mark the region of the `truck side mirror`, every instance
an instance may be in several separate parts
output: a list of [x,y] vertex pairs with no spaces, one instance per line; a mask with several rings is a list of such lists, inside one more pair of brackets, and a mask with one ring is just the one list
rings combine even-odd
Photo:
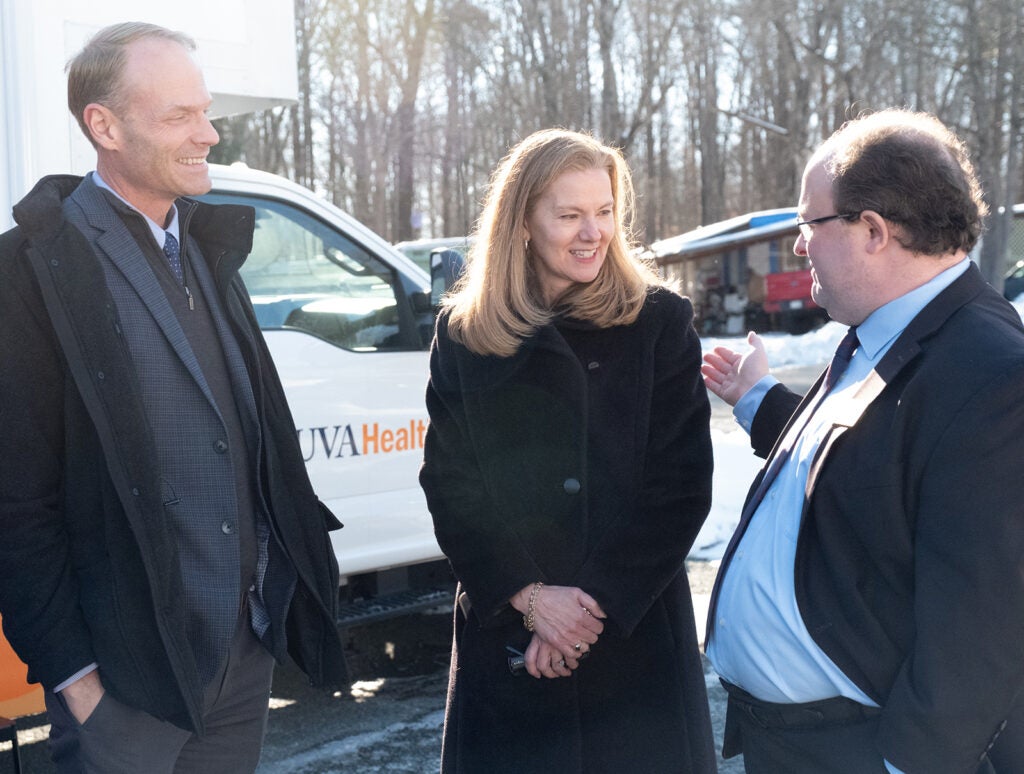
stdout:
[[418,315],[431,313],[433,309],[432,293],[416,291],[410,294],[410,300],[412,307],[414,313]]
[[436,248],[430,254],[431,300],[435,307],[439,305],[442,295],[452,288],[464,269],[464,257],[460,252],[446,248]]

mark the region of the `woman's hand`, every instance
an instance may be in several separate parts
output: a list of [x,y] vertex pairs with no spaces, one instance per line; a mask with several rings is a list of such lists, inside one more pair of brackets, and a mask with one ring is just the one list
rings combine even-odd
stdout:
[[[525,667],[533,677],[567,677],[579,664],[579,657],[595,644],[604,627],[602,620],[606,615],[596,600],[580,588],[543,585],[536,593],[534,604],[534,636],[525,654]],[[529,612],[529,599],[534,587],[530,584],[509,600],[516,609],[525,615]]]
[[566,660],[560,651],[547,643],[534,633],[530,643],[525,652],[525,666],[528,673],[535,678],[555,678],[571,676],[573,670],[578,665],[578,661],[574,661],[570,667],[570,661]]

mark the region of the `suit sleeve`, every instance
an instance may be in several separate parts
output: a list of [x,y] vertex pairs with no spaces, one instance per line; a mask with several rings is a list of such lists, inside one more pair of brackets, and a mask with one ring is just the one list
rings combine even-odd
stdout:
[[711,409],[700,373],[701,351],[699,339],[692,325],[692,307],[689,301],[665,294],[659,303],[669,304],[672,311],[656,334],[646,448],[643,457],[638,499],[631,508],[624,509],[606,531],[579,574],[577,585],[595,597],[622,634],[628,636],[678,572],[710,509],[713,460],[709,422]]
[[509,611],[508,600],[522,588],[545,577],[518,536],[496,513],[479,467],[464,406],[455,353],[456,346],[447,336],[446,316],[438,317],[437,330],[432,347],[426,401],[430,422],[426,436],[420,480],[434,524],[436,538],[471,600],[474,613],[481,624],[487,626],[504,620],[499,614]]
[[63,513],[63,458],[64,373],[51,328],[43,313],[43,304],[26,261],[15,260],[5,241],[0,276],[0,306],[3,310],[3,324],[0,328],[0,439],[0,536],[0,609],[5,634],[18,656],[29,665],[29,679],[52,688],[96,660],[91,647],[91,638],[79,604],[79,595]]
[[[1024,454],[1024,363],[1009,363],[950,418],[947,429],[931,453],[921,481],[914,536],[914,643],[885,702],[880,731],[881,750],[887,759],[906,772],[974,772],[1021,698],[1024,681],[1024,482],[1020,469]],[[1021,760],[1008,770],[1020,770]]]
[[790,418],[802,399],[800,395],[790,390],[784,384],[776,384],[767,393],[761,403],[752,421],[750,435],[752,448],[757,456],[767,459]]

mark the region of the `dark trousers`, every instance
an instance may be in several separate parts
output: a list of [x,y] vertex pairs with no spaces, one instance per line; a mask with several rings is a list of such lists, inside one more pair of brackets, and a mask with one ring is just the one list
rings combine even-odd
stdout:
[[[743,753],[746,774],[887,774],[883,756],[876,746],[876,741],[881,710],[865,706],[845,698],[835,698],[802,704],[782,705],[763,702],[723,680],[723,685],[729,694],[723,752],[725,759]],[[978,770],[978,774],[991,774],[996,770],[986,761]]]
[[729,695],[723,753],[726,758],[743,753],[746,773],[751,774],[888,774],[882,756],[875,745],[880,711],[840,698],[804,704],[779,705],[762,702],[739,688],[722,681]]
[[204,707],[205,734],[200,737],[121,703],[106,693],[84,724],[80,724],[68,710],[62,696],[48,691],[45,698],[51,726],[50,737],[51,754],[60,774],[217,774],[251,774],[258,765],[266,724],[273,666],[273,659],[256,638],[243,614],[240,619],[225,663],[207,688]]

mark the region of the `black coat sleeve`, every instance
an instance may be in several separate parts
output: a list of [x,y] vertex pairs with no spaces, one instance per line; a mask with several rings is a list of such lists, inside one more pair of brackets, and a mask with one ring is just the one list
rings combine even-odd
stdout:
[[0,306],[4,318],[0,330],[0,448],[0,536],[0,609],[4,631],[16,653],[29,665],[29,679],[52,688],[95,660],[89,630],[82,614],[63,508],[64,388],[65,373],[34,277],[12,233],[0,238]]
[[509,611],[508,600],[522,588],[545,577],[519,536],[502,518],[496,518],[492,498],[478,462],[457,363],[457,346],[448,336],[446,315],[438,318],[436,334],[432,345],[426,402],[430,421],[425,440],[424,457],[420,479],[434,523],[437,540],[471,599],[473,611],[480,623],[486,626],[505,619],[498,614]]
[[752,448],[758,457],[767,458],[790,418],[802,400],[801,396],[780,383],[772,387],[765,396],[752,421],[750,435]]

